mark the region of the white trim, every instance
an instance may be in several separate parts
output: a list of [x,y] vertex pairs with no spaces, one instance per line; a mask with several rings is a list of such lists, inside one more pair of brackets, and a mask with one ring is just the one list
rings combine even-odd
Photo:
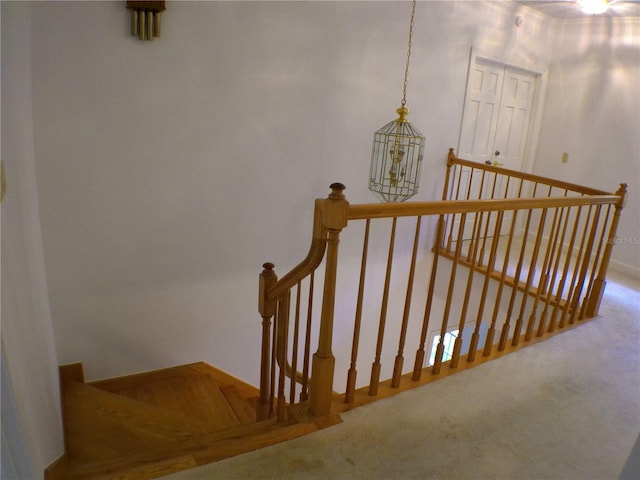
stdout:
[[640,279],[640,268],[614,259],[610,259],[609,268],[614,271],[636,279]]

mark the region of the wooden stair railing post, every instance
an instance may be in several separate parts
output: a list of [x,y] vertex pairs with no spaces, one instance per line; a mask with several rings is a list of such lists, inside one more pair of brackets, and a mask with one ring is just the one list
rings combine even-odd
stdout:
[[405,300],[398,350],[395,360],[391,388],[399,388],[402,373],[402,369],[404,360],[404,348],[406,340],[413,287],[414,283],[415,272],[420,235],[420,230],[422,217],[418,215],[415,231],[414,243],[412,252],[412,256]]
[[[492,271],[494,271],[497,249],[499,243],[504,211],[499,211],[497,215],[494,232],[490,248],[490,253],[483,284],[474,332],[472,334],[467,356],[467,362],[474,362],[477,351],[480,334],[480,330],[484,313],[486,299]],[[485,228],[485,239],[488,232]],[[491,218],[489,217],[487,224]],[[483,258],[481,253],[480,258]]]
[[445,175],[443,191],[442,196],[442,200],[446,200],[448,197],[448,195],[452,195],[452,192],[449,192],[449,188],[453,189],[453,183],[449,185],[452,172],[452,167],[454,167],[454,163],[456,158],[454,148],[449,148],[449,150],[447,158]]
[[421,332],[419,347],[416,353],[412,378],[413,381],[420,381],[425,355],[425,347],[429,324],[436,280],[437,276],[438,259],[440,255],[440,250],[444,241],[444,236],[446,228],[444,219],[444,215],[439,215],[437,224],[436,237],[433,249],[433,258],[429,282]]
[[601,230],[597,244],[596,251],[592,264],[584,300],[582,303],[579,315],[579,320],[584,320],[586,316],[586,311],[593,287],[594,281],[596,277],[598,266],[600,263],[600,257],[604,249],[605,239],[607,235],[607,228],[609,224],[609,218],[611,215],[612,205],[608,205],[606,211],[605,217],[603,221]]
[[371,396],[377,395],[379,384],[381,369],[381,360],[388,307],[391,275],[397,223],[397,217],[393,217],[389,245],[385,278],[380,317],[378,328],[378,332],[375,355],[374,361],[372,365],[370,382],[368,394]]
[[327,245],[325,274],[319,331],[318,351],[313,355],[309,397],[309,412],[316,417],[328,415],[331,410],[335,361],[332,351],[332,339],[338,252],[339,236],[342,229],[347,226],[349,205],[343,193],[345,186],[339,183],[335,183],[330,186],[332,191],[328,198],[321,202],[320,207],[323,227],[327,230]]
[[458,231],[455,254],[452,263],[446,300],[445,302],[439,342],[436,348],[436,352],[433,365],[431,371],[433,375],[439,375],[441,368],[444,349],[444,341],[447,331],[448,322],[452,301],[456,277],[456,271],[460,259],[463,234],[463,230],[462,226],[466,220],[466,211],[461,214],[460,224],[461,226]]
[[302,379],[302,386],[300,396],[300,402],[308,401],[309,364],[309,359],[312,317],[313,315],[313,303],[314,281],[314,272],[311,272],[309,279],[308,301],[307,308],[307,315],[305,333]]
[[346,391],[345,392],[345,403],[353,403],[356,389],[357,370],[356,365],[358,354],[361,326],[362,313],[367,261],[370,227],[370,219],[367,219],[366,221],[363,245],[359,284],[354,325],[354,331],[352,343],[351,358],[350,367],[348,371]]
[[626,203],[627,197],[627,183],[621,183],[619,189],[614,193],[621,198],[616,205],[611,225],[609,231],[609,235],[605,247],[597,276],[594,280],[592,289],[587,302],[586,313],[587,317],[593,317],[597,315],[599,310],[600,304],[606,284],[606,275],[613,246],[615,244],[617,229],[621,212]]
[[264,269],[259,277],[259,312],[262,317],[262,338],[261,357],[260,380],[260,391],[259,402],[257,410],[257,421],[268,419],[271,413],[271,409],[270,366],[272,362],[270,358],[271,352],[270,340],[271,336],[270,330],[271,324],[271,318],[275,315],[276,309],[276,299],[268,299],[266,293],[277,281],[277,276],[273,270],[274,264],[266,262],[263,266]]
[[571,302],[569,323],[572,324],[579,318],[580,300],[586,277],[589,266],[590,259],[595,239],[601,209],[601,205],[597,205],[590,231],[585,253],[583,257],[582,264],[580,268],[580,272]]
[[[287,359],[288,337],[291,292],[289,290],[278,299],[276,322],[277,342],[275,353],[279,369],[278,378],[276,412],[277,420],[282,421],[286,420],[286,398],[285,387],[288,363]],[[292,373],[291,382],[295,384],[295,371]]]

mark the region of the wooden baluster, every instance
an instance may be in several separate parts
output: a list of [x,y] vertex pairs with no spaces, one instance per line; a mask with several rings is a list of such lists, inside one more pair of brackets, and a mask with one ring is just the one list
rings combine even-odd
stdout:
[[397,355],[395,359],[394,368],[391,385],[392,388],[398,388],[400,384],[400,380],[402,375],[402,369],[404,360],[403,353],[406,338],[411,302],[415,272],[421,223],[420,215],[417,220],[411,261],[406,294],[403,315],[401,330]]
[[[528,294],[531,288],[535,276],[537,260],[544,231],[544,228],[548,209],[544,208],[542,211],[538,226],[534,247],[531,257],[525,288],[522,297],[519,314],[516,322],[512,339],[512,346],[518,346],[524,319],[524,314],[529,296]],[[523,247],[527,242],[527,238],[526,235],[523,239]]]
[[[476,236],[476,226],[479,225],[481,229],[482,224],[483,212],[474,212],[474,223],[472,229],[472,240],[469,244],[467,252],[467,262],[472,262],[472,253],[475,258],[476,252],[473,248],[472,244],[474,243],[473,240]],[[481,200],[483,195],[484,183],[486,171],[482,170],[480,185],[478,193],[478,200]],[[479,228],[477,232],[478,238],[480,229]]]
[[[500,232],[504,215],[504,211],[499,211],[497,214],[495,229],[491,245],[489,258],[485,274],[480,301],[478,308],[478,314],[476,318],[475,328],[471,338],[470,344],[467,356],[467,362],[474,362],[479,340],[479,333],[482,322],[486,299],[487,294],[492,272],[494,271],[495,263],[500,236]],[[487,234],[487,230],[485,230],[485,239]],[[484,241],[483,246],[484,249]]]
[[595,210],[589,235],[577,281],[575,285],[570,308],[571,312],[569,320],[569,324],[574,324],[577,318],[579,318],[580,303],[580,299],[588,269],[595,239],[598,222],[601,210],[601,205],[597,205]]
[[286,376],[287,354],[287,345],[289,317],[290,303],[290,290],[278,300],[278,314],[276,326],[277,330],[277,345],[276,354],[279,367],[278,386],[278,393],[277,398],[276,413],[278,421],[282,421],[286,420],[286,399],[285,386]]
[[[490,356],[493,346],[493,341],[495,336],[497,320],[499,309],[508,269],[510,258],[510,254],[513,242],[514,234],[518,215],[518,211],[514,210],[512,213],[512,217],[507,242],[506,250],[504,254],[504,259],[494,305],[490,327],[488,330],[483,352],[483,356]],[[517,196],[520,197],[524,184],[523,179],[520,179]],[[508,185],[505,189],[505,197],[508,197]],[[504,343],[502,343],[504,349]]]
[[558,224],[558,215],[560,209],[556,208],[554,214],[550,230],[550,234],[541,269],[540,276],[535,297],[533,303],[532,310],[528,320],[525,336],[525,341],[530,341],[533,335],[533,331],[535,327],[535,323],[538,305],[546,291],[547,276],[548,272],[555,248],[556,225]]
[[[452,239],[455,222],[456,214],[454,213],[451,217],[451,224],[449,228],[449,233],[447,241],[446,250],[447,252],[451,252]],[[459,200],[459,195],[461,183],[461,178],[464,167],[460,166],[459,167],[456,190],[455,200]],[[462,223],[460,223],[459,229],[463,227]],[[471,182],[471,176],[468,181]]]
[[277,370],[278,370],[276,360],[278,348],[278,331],[277,327],[278,323],[278,318],[277,307],[274,319],[274,327],[272,331],[271,363],[270,368],[269,391],[271,392],[269,402],[269,417],[273,414],[275,407],[276,382]]
[[[547,269],[547,263],[549,260],[550,249],[549,248],[553,243],[553,239],[550,238],[540,270],[540,277],[538,280],[538,286],[536,289],[536,293],[528,320],[524,338],[527,342],[531,340],[535,323],[535,319],[540,299],[543,292],[546,280],[545,273]],[[553,236],[553,234],[558,214],[558,210],[556,207],[554,213],[550,231]],[[551,193],[554,187],[550,185],[547,194],[547,198],[551,197]],[[531,261],[534,270],[533,272],[535,276],[535,269],[536,261]],[[527,287],[525,291],[525,299],[529,292],[529,287]],[[524,314],[524,309],[521,309],[520,314],[522,317]]]
[[[524,231],[522,237],[523,241],[521,247],[519,257],[514,276],[514,281],[506,317],[504,322],[498,347],[498,351],[504,351],[509,334],[511,317],[515,303],[525,253],[527,244],[526,240],[528,236],[532,214],[532,209],[529,209],[527,213],[527,217]],[[533,196],[535,197],[535,195],[538,183],[534,184]]]
[[541,279],[539,288],[541,288],[541,296],[547,297],[547,294],[551,292],[551,287],[549,282],[553,260],[555,257],[556,250],[558,246],[558,238],[564,213],[564,208],[556,208],[554,214],[546,256],[544,269],[541,273]]
[[567,316],[569,316],[569,323],[571,323],[571,317],[575,322],[575,317],[571,312],[571,307],[574,298],[577,285],[577,281],[579,274],[579,268],[583,255],[589,227],[593,206],[591,205],[588,209],[584,227],[581,237],[577,255],[572,269],[572,275],[564,308],[562,310],[560,323],[563,327],[566,323]]
[[462,339],[468,307],[475,270],[476,258],[478,251],[478,246],[480,242],[480,232],[482,225],[483,211],[476,214],[477,225],[472,234],[472,239],[468,249],[473,253],[467,258],[471,260],[468,269],[468,275],[466,288],[458,328],[458,335],[455,340],[450,364],[450,368],[457,368],[462,348]]
[[305,336],[304,360],[303,364],[302,381],[300,400],[302,403],[308,399],[309,364],[311,337],[311,330],[313,310],[314,279],[314,272],[311,272],[309,279],[309,286],[308,297],[307,314]]
[[626,203],[627,195],[627,183],[622,183],[616,193],[620,198],[615,207],[614,213],[603,255],[597,275],[593,283],[593,287],[589,297],[586,312],[587,316],[592,317],[597,315],[606,284],[606,275],[613,246],[615,242],[620,215]]
[[391,233],[389,244],[387,263],[384,287],[378,332],[375,356],[371,372],[371,377],[368,394],[371,396],[377,395],[379,384],[381,366],[380,362],[384,338],[389,293],[395,238],[397,221],[397,217],[393,217]]
[[[482,245],[479,256],[478,263],[479,266],[482,266],[484,261],[486,241],[488,237],[488,232],[491,220],[492,214],[490,210],[487,214],[487,220],[485,226],[483,237]],[[491,199],[495,199],[495,192],[496,188],[497,180],[499,174],[495,171],[491,192]],[[507,176],[507,190],[510,177]]]
[[270,344],[271,332],[271,320],[274,316],[276,312],[276,300],[269,298],[267,292],[277,281],[277,276],[273,270],[274,266],[271,262],[263,265],[264,269],[259,277],[259,304],[258,308],[259,312],[262,317],[262,337],[261,356],[260,379],[260,392],[257,411],[257,420],[263,420],[268,418],[271,412],[270,405],[273,390],[270,387],[271,367],[271,348]]
[[294,323],[294,328],[292,346],[292,359],[291,363],[292,375],[290,385],[290,403],[295,405],[295,396],[297,385],[297,365],[299,342],[300,313],[301,291],[301,281],[299,281],[296,290],[296,301]]
[[[446,230],[446,223],[444,215],[439,215],[436,228],[435,240],[433,250],[433,258],[423,319],[420,340],[414,363],[414,367],[412,377],[412,381],[419,381],[421,377],[424,363],[426,338],[427,338],[430,316],[437,273],[438,258],[444,242],[444,238]],[[450,165],[453,165],[455,161],[454,149],[450,147],[447,164],[447,173],[446,182],[448,183]],[[442,196],[443,201],[447,200],[447,194],[445,189]],[[452,196],[453,184],[452,182],[449,200]],[[452,226],[454,222],[452,218],[451,222]],[[460,171],[463,166],[459,166]]]
[[426,338],[427,337],[433,298],[434,288],[436,284],[438,260],[445,232],[444,216],[440,215],[438,219],[436,231],[436,240],[434,245],[432,266],[431,270],[424,315],[421,332],[419,347],[416,353],[412,378],[413,381],[418,381],[420,380],[424,363]]
[[352,344],[350,368],[348,372],[347,385],[345,395],[345,403],[352,403],[354,399],[356,385],[357,373],[356,365],[358,353],[363,303],[363,299],[365,282],[368,250],[370,227],[370,219],[366,219],[365,228],[359,284],[355,318],[354,325],[354,331]]
[[[455,283],[455,278],[457,266],[460,259],[463,232],[463,228],[460,228],[457,236],[456,249],[452,264],[447,295],[441,328],[440,339],[436,351],[434,362],[432,369],[432,374],[436,375],[440,373],[444,348],[444,339],[447,332],[448,321]],[[466,221],[466,213],[461,213],[461,225]]]
[[[570,212],[568,207],[562,207],[560,214],[560,218],[557,227],[559,229],[562,222],[562,231],[558,241],[558,235],[556,232],[556,239],[554,243],[557,247],[557,254],[555,257],[553,271],[551,275],[547,272],[548,291],[546,292],[544,308],[540,318],[537,335],[539,337],[544,334],[546,321],[550,304],[553,297],[553,291],[555,286],[560,263],[562,255],[562,248],[566,234]],[[548,332],[553,332],[555,329],[555,325],[551,325],[551,320],[548,327]],[[562,219],[566,211],[566,216],[563,223],[562,220]],[[565,190],[565,197],[568,193],[568,190]]]
[[[469,176],[466,195],[464,199],[469,201],[471,198],[471,192],[473,180],[473,176],[476,169],[472,167]],[[472,213],[474,217],[474,223],[472,229],[472,236],[474,231],[477,220],[477,211],[476,213]],[[464,231],[466,227],[466,221],[460,223],[459,228]],[[467,253],[467,261],[469,261],[469,255],[470,249]],[[464,236],[462,236],[460,241],[464,241]],[[482,192],[482,188],[480,188],[480,192]],[[484,175],[484,170],[482,172]]]
[[[550,323],[550,329],[552,325],[555,330],[558,313],[561,307],[561,303],[567,278],[568,276],[571,259],[582,210],[582,205],[577,208],[576,216],[571,233],[569,244],[567,248],[563,270],[556,292],[554,309],[552,311]],[[558,325],[559,329],[564,327],[564,319],[562,318]],[[566,218],[569,219],[569,213]]]
[[518,211],[514,209],[513,213],[507,242],[506,250],[504,254],[504,258],[496,295],[490,328],[488,329],[483,352],[483,356],[490,356],[493,346],[493,340],[495,336],[496,324],[503,291],[508,269],[510,258],[510,253],[513,241],[515,227],[517,220],[517,215]]
[[466,194],[464,198],[465,200],[469,200],[471,197],[471,193],[473,177],[474,173],[476,169],[472,167],[471,166],[470,171],[467,185],[467,189]]
[[333,381],[335,362],[332,350],[332,342],[337,266],[338,255],[339,235],[342,229],[347,226],[349,205],[343,193],[345,186],[335,182],[331,187],[332,191],[328,198],[322,201],[320,206],[323,226],[327,231],[327,246],[323,295],[319,333],[318,349],[313,356],[309,403],[309,412],[316,417],[330,414],[333,389]]
[[605,218],[602,225],[598,245],[596,250],[596,254],[592,263],[591,271],[584,301],[581,308],[579,320],[583,320],[585,317],[588,300],[590,298],[600,257],[605,240],[610,214],[612,209],[612,205],[608,205],[607,208]]
[[[451,178],[455,177],[456,170],[460,170],[462,167],[455,164],[456,157],[453,148],[450,148],[448,154],[445,175],[445,179],[444,186],[442,194],[442,201],[451,200],[453,197],[453,191],[455,183],[455,179],[451,182]],[[453,219],[451,214],[446,215],[444,222],[445,226],[450,220],[453,226]],[[446,225],[444,230],[446,231]]]

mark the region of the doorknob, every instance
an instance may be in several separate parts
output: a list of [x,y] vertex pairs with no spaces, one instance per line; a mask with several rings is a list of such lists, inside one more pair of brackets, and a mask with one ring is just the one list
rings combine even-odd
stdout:
[[494,153],[494,156],[498,156],[500,155],[500,151],[498,150],[497,149]]

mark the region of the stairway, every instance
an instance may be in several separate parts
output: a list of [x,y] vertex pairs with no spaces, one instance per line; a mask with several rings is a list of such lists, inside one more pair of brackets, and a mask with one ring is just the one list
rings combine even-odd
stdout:
[[317,424],[291,419],[283,423],[272,420],[256,422],[257,389],[205,363],[201,362],[182,366],[89,383],[84,382],[81,363],[60,367],[65,441],[65,459],[63,471],[47,472],[46,478],[91,479],[151,479],[253,450],[294,438],[318,430]]

